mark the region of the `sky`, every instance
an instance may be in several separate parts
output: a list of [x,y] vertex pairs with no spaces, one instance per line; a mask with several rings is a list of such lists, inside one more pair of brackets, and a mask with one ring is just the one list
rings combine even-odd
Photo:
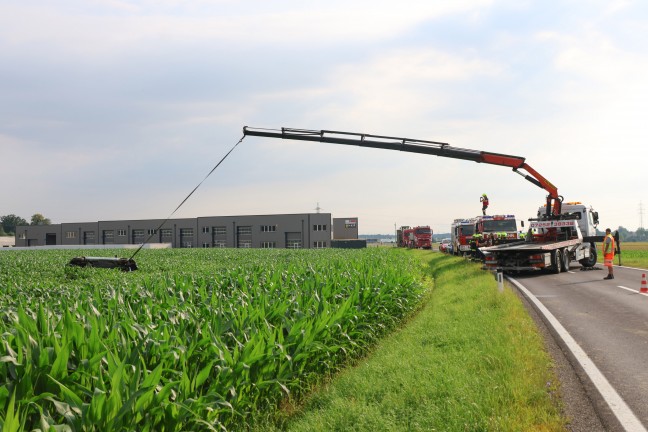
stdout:
[[[565,202],[580,201],[600,212],[601,228],[622,226],[631,230],[648,226],[648,43],[648,2],[637,0],[547,0],[349,1],[110,0],[3,0],[0,4],[0,144],[2,176],[0,215],[15,214],[28,220],[39,212],[54,223],[166,218],[243,135],[243,127],[331,130],[446,142],[452,146],[519,156],[557,187]],[[317,207],[335,217],[359,217],[359,234],[393,233],[397,225],[430,225],[436,233],[448,232],[452,220],[481,214],[480,195],[487,192],[490,202],[489,214],[514,214],[523,221],[535,215],[547,192],[512,172],[510,168],[441,157],[333,144],[247,136],[173,217],[274,214],[316,212]]]

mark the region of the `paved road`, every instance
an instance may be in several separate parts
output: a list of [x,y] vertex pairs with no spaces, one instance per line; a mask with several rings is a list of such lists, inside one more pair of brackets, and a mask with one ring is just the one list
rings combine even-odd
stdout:
[[[632,430],[643,431],[648,429],[648,295],[639,294],[643,272],[648,275],[648,271],[615,267],[615,280],[602,280],[608,271],[598,266],[594,271],[579,271],[579,267],[572,267],[570,272],[556,275],[526,276],[515,276],[515,280],[523,285],[557,320],[585,354],[584,359],[572,358],[581,369],[580,373],[590,371],[589,363],[602,374],[602,380],[608,382],[611,390],[599,385],[600,377],[594,377],[594,382],[586,385],[588,393],[592,398],[607,430]],[[563,350],[567,346],[562,342]]]

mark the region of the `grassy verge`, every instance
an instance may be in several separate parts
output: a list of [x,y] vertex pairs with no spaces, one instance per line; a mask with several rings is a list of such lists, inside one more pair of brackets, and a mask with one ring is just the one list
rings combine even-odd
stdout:
[[436,430],[443,431],[543,431],[564,430],[565,421],[561,418],[558,400],[554,397],[557,385],[551,370],[552,364],[531,319],[515,294],[508,290],[500,294],[491,275],[482,271],[475,265],[453,257],[437,253],[414,251],[428,264],[426,271],[434,281],[423,307],[404,328],[382,341],[373,354],[337,377],[328,385],[313,393],[300,413],[281,428],[294,431],[376,431]]

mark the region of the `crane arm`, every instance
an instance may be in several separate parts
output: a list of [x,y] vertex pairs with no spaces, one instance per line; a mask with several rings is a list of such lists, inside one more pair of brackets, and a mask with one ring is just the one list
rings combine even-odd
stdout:
[[[525,162],[525,158],[516,156],[476,150],[454,147],[442,142],[347,132],[284,128],[280,130],[255,128],[244,126],[243,131],[244,136],[252,136],[321,142],[401,151],[446,157],[508,167],[532,183],[548,192],[547,201],[547,215],[560,215],[562,199],[555,186]],[[524,174],[519,170],[525,170],[528,174]]]

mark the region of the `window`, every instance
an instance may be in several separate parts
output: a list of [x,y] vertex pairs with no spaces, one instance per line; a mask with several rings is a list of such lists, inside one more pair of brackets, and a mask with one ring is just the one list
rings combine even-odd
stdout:
[[202,233],[209,233],[210,231],[210,229],[207,225],[206,227],[202,227]]
[[126,230],[122,229],[118,229],[120,230],[117,230],[117,235],[120,236],[126,236]]
[[327,229],[327,225],[325,224],[315,224],[317,225],[313,225],[313,231],[326,231]]
[[19,235],[19,239],[26,239],[26,233],[24,232]]
[[148,235],[153,235],[157,234],[157,229],[148,229]]
[[286,248],[291,249],[298,249],[302,247],[301,240],[287,240],[286,244]]
[[210,243],[202,243],[202,247],[204,248],[208,248],[212,246],[211,245]]
[[261,225],[261,232],[276,232],[277,226],[275,225]]
[[160,232],[161,237],[166,239],[170,239],[172,236],[172,229],[161,229]]
[[252,233],[252,227],[250,226],[241,226],[237,227],[237,233],[240,235],[251,235]]
[[84,234],[84,238],[87,240],[94,240],[95,238],[95,232],[93,231],[85,231]]
[[271,242],[266,241],[262,242],[261,243],[261,248],[274,248],[276,247],[276,243],[275,242]]
[[226,242],[224,241],[215,241],[213,245],[214,248],[225,248],[226,246]]
[[250,248],[252,247],[252,243],[251,240],[242,240],[238,242],[238,247],[241,248]]
[[326,241],[314,241],[313,244],[313,248],[317,249],[322,248],[326,248],[327,246]]
[[133,238],[133,242],[144,242],[145,232],[143,229],[139,229],[137,230],[133,230],[132,232]]
[[184,248],[189,248],[193,247],[193,240],[194,232],[193,228],[181,228],[180,231],[180,239],[181,247]]
[[224,226],[216,226],[214,227],[213,228],[213,234],[216,235],[226,235],[226,227]]
[[71,239],[76,238],[76,232],[74,231],[67,231],[66,234],[66,238]]

